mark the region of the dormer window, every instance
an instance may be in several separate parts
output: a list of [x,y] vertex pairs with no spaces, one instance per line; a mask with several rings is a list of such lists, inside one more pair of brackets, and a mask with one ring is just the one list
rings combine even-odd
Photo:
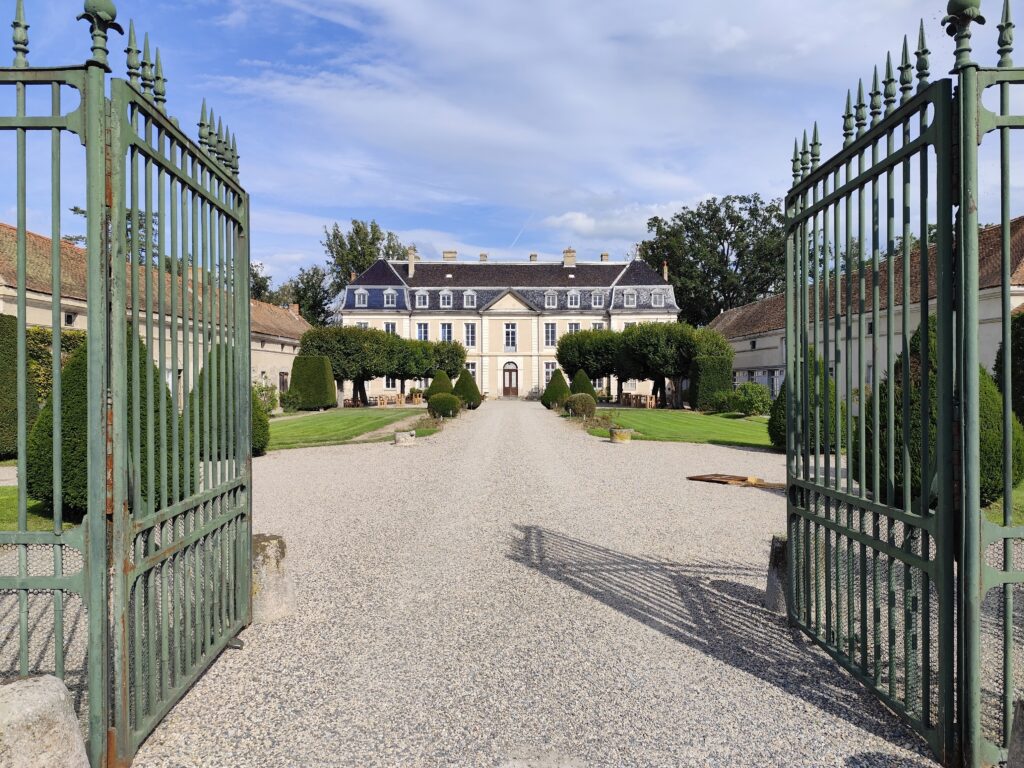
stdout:
[[396,291],[389,290],[384,292],[384,306],[387,308],[392,308],[396,307],[397,297]]
[[580,294],[576,291],[570,291],[567,297],[567,306],[572,309],[579,308],[580,306]]
[[428,294],[423,291],[416,293],[415,304],[416,308],[420,309],[424,309],[428,307]]
[[663,293],[657,292],[652,294],[651,301],[652,307],[659,308],[663,308],[665,305],[665,297]]
[[368,306],[368,293],[364,290],[357,290],[355,294],[356,304],[356,308],[364,308]]
[[604,294],[600,292],[595,292],[591,296],[591,303],[593,308],[604,308]]
[[471,291],[464,292],[463,300],[464,308],[476,308],[477,304],[477,297],[475,292]]
[[444,309],[450,309],[453,305],[453,295],[451,291],[442,291],[440,294],[440,307]]
[[545,303],[544,305],[546,309],[553,309],[557,308],[557,295],[554,291],[550,291],[545,294]]
[[629,308],[635,308],[637,305],[637,294],[633,291],[629,291],[624,294],[624,307]]

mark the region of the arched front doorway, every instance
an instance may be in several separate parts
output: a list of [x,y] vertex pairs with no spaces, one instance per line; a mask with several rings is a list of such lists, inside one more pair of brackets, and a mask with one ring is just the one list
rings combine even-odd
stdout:
[[503,372],[503,378],[502,397],[518,398],[519,395],[518,390],[519,372],[516,363],[509,362],[504,365]]

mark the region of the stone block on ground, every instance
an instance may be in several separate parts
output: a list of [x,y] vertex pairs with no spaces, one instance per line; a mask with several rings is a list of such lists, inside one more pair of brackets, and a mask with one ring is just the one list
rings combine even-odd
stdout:
[[765,605],[770,611],[782,615],[787,615],[786,590],[787,558],[787,541],[785,537],[773,536],[769,560]]
[[286,548],[284,539],[279,535],[255,534],[253,538],[253,561],[252,594],[253,619],[254,623],[268,623],[291,616],[295,611],[295,593],[293,581],[287,571],[285,563]]
[[0,686],[0,765],[10,768],[90,768],[83,736],[73,707],[71,695],[63,682],[56,677],[48,675],[22,679]]
[[400,446],[406,446],[415,444],[416,434],[415,430],[409,431],[395,431],[394,436],[394,444]]

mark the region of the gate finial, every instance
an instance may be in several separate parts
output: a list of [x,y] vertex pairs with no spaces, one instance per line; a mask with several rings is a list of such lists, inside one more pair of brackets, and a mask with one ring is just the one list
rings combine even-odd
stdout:
[[821,158],[821,145],[818,124],[816,120],[813,127],[811,146],[811,167],[812,171],[815,170],[819,167]]
[[949,0],[947,8],[947,16],[941,21],[946,27],[947,33],[956,39],[956,48],[955,53],[956,59],[954,72],[972,64],[971,57],[971,23],[985,24],[986,20],[980,11],[980,0]]
[[239,161],[240,157],[238,152],[236,135],[232,134],[231,141],[232,170],[235,177],[237,178],[239,173],[240,165]]
[[163,70],[160,51],[157,47],[156,54],[154,89],[154,96],[157,107],[161,112],[166,112],[166,85],[167,81],[163,74]]
[[29,26],[25,21],[23,0],[17,0],[15,18],[12,23],[13,35],[13,48],[15,55],[13,63],[13,67],[18,68],[24,68],[28,66],[27,55],[29,51],[28,42],[28,32]]
[[149,99],[153,99],[154,76],[153,67],[150,50],[149,36],[147,32],[144,37],[143,50],[141,66],[142,94]]
[[792,164],[792,168],[793,182],[794,186],[800,181],[801,173],[801,168],[799,146],[798,140],[794,138],[794,146]]
[[857,131],[857,137],[863,135],[867,121],[867,105],[864,98],[864,91],[863,80],[859,80],[857,96],[857,102],[855,106],[855,115]]
[[901,104],[907,103],[912,97],[913,87],[912,66],[909,55],[909,43],[908,38],[904,35],[901,63],[899,67],[900,77]]
[[843,127],[844,143],[844,147],[848,146],[853,143],[854,129],[855,126],[852,105],[852,94],[848,89],[845,112],[843,116],[844,120]]
[[880,86],[878,66],[876,65],[874,69],[872,85],[870,93],[870,102],[871,124],[872,127],[876,126],[879,122],[882,110],[882,95]]
[[128,37],[128,42],[125,51],[127,58],[127,71],[130,84],[137,89],[140,87],[140,55],[141,51],[138,47],[134,23],[134,21],[130,19]]
[[801,178],[806,178],[809,173],[811,166],[811,154],[809,148],[808,135],[806,129],[803,133],[803,139],[802,148],[800,156],[800,161]]
[[883,82],[884,90],[885,115],[888,116],[893,112],[896,99],[897,91],[891,53],[887,54],[885,69],[885,74]]
[[107,45],[108,39],[108,30],[113,30],[123,35],[123,28],[116,23],[117,10],[112,0],[84,0],[84,12],[78,16],[78,20],[87,20],[90,24],[90,30],[92,38],[92,61],[109,70]]
[[209,126],[207,118],[207,104],[205,98],[202,103],[201,116],[198,125],[198,135],[199,145],[205,149],[207,146]]
[[999,29],[998,50],[1000,57],[998,66],[1002,68],[1008,68],[1013,66],[1012,56],[1014,41],[1014,30],[1015,26],[1012,20],[1009,0],[1004,0],[1004,4],[1001,21],[997,28]]
[[924,24],[922,19],[920,26],[918,45],[916,56],[917,61],[916,66],[918,82],[918,92],[922,90],[929,84],[930,70],[930,62],[929,57],[931,53],[927,46]]

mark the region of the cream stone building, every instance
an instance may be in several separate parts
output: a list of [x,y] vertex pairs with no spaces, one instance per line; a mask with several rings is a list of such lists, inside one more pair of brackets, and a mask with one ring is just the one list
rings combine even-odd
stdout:
[[[287,391],[293,358],[298,354],[301,337],[310,326],[294,309],[275,306],[253,300],[250,304],[251,322],[251,377],[254,382],[270,383]],[[49,238],[29,232],[26,239],[27,268],[26,273],[26,321],[28,326],[51,326],[53,322],[52,259],[52,242]],[[60,243],[60,323],[63,328],[86,330],[87,305],[86,255],[83,250],[67,243]],[[0,223],[0,314],[17,315],[17,229]],[[162,314],[155,312],[156,321],[163,324],[165,340],[170,338],[172,312],[168,309]],[[170,275],[160,272],[164,280],[169,296]],[[170,370],[170,351],[165,369]]]
[[[555,355],[558,339],[566,333],[595,329],[622,330],[630,325],[646,322],[675,322],[679,311],[672,288],[665,277],[643,261],[613,262],[603,253],[597,262],[577,262],[575,250],[565,249],[561,262],[542,261],[534,254],[525,262],[491,261],[482,253],[478,261],[459,261],[455,251],[444,252],[442,261],[422,261],[411,250],[409,261],[379,260],[350,284],[340,298],[336,319],[341,324],[380,329],[409,339],[459,341],[467,349],[467,368],[477,380],[479,389],[489,397],[523,398],[539,395],[558,366]],[[399,381],[382,378],[367,384],[369,396],[398,391]],[[651,385],[627,383],[627,390]]]
[[[785,295],[779,294],[751,304],[724,312],[708,324],[727,338],[735,350],[733,379],[736,384],[752,381],[766,384],[775,396],[785,377],[786,360],[785,337],[786,306]],[[982,230],[979,236],[979,359],[982,365],[991,370],[1001,339],[1002,227],[994,226]],[[870,308],[864,315],[864,387],[870,388],[886,371],[887,321],[889,296],[886,264],[880,267],[879,312],[877,328]],[[837,377],[838,392],[846,392],[845,334],[848,325],[853,339],[858,339],[861,320],[859,292],[856,282],[851,288],[853,313],[845,314],[845,281],[839,288],[844,304],[839,323],[839,367],[835,363],[835,352],[830,352],[830,368]],[[1010,295],[1013,310],[1024,304],[1024,216],[1011,221]],[[908,303],[909,327],[911,335],[921,322],[921,271],[917,267],[910,276],[912,302]],[[894,292],[893,345],[897,355],[903,344],[902,293],[898,290]],[[936,282],[936,261],[934,247],[929,256],[927,293],[929,312],[935,312]],[[856,343],[852,343],[848,357],[853,390],[860,387],[860,362]],[[819,323],[816,345],[822,357],[825,341],[824,323]],[[871,277],[867,275],[864,302],[868,309],[873,303]],[[894,264],[895,284],[900,287],[903,282],[902,258]],[[829,326],[829,345],[835,350],[835,318],[833,313]],[[814,338],[813,328],[809,328],[810,338]]]

